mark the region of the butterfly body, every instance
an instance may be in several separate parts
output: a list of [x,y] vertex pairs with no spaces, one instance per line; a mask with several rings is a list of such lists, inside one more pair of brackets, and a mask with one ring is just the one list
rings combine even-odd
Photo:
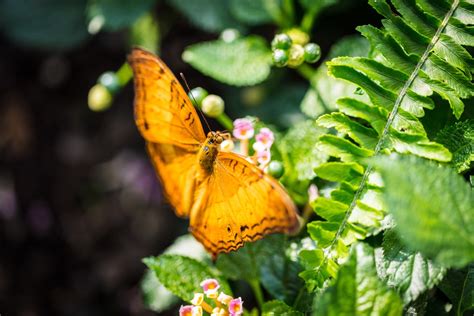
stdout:
[[267,234],[278,232],[290,233],[298,230],[299,226],[296,207],[286,192],[276,180],[267,175],[244,157],[234,153],[221,151],[220,144],[226,139],[230,138],[230,134],[219,132],[209,132],[206,136],[195,109],[184,90],[168,67],[156,55],[135,47],[128,59],[134,74],[135,97],[134,108],[136,125],[146,141],[148,152],[162,185],[165,196],[173,206],[178,217],[190,217],[190,231],[214,257],[219,253],[237,250],[247,242],[258,240]]

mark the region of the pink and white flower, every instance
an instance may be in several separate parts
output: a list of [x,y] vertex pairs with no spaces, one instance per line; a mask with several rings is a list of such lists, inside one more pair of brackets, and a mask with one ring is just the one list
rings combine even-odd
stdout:
[[202,314],[202,309],[200,306],[186,305],[185,306],[181,306],[179,312],[179,316],[201,316]]
[[237,316],[242,315],[243,311],[243,302],[241,298],[240,297],[230,301],[228,306],[228,310],[231,316]]
[[203,289],[204,293],[209,297],[217,297],[218,293],[218,289],[221,287],[216,279],[206,279],[200,283],[200,285]]
[[244,118],[240,118],[242,119],[236,119],[233,123],[234,127],[233,132],[233,136],[238,139],[241,140],[247,140],[253,137],[254,135],[254,129],[253,124],[251,120]]
[[272,131],[268,128],[264,127],[265,128],[261,128],[258,134],[256,135],[255,140],[256,138],[256,143],[260,143],[262,145],[267,149],[271,147],[274,141],[274,135]]
[[269,163],[271,159],[271,155],[270,150],[267,149],[262,151],[257,151],[257,161],[260,165],[264,166],[268,164]]

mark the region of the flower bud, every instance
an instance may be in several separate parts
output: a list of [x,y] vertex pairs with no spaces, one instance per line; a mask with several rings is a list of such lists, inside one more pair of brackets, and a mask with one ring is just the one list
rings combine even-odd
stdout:
[[310,38],[308,34],[297,28],[292,28],[286,32],[287,34],[291,39],[294,45],[295,44],[302,45],[302,46],[308,43]]
[[295,68],[302,64],[304,61],[305,50],[304,50],[303,46],[302,46],[298,44],[293,44],[290,49],[289,51],[289,55],[288,66],[294,68]]
[[287,51],[280,49],[274,49],[272,55],[272,59],[275,66],[280,67],[285,67],[287,64],[289,59]]
[[230,139],[225,139],[227,140],[223,140],[223,141],[220,145],[220,151],[225,152],[232,152],[232,151],[234,148],[234,142]]
[[224,100],[219,96],[212,94],[211,94],[207,96],[202,100],[202,110],[207,116],[215,118],[222,114],[224,111]]
[[310,63],[314,63],[318,61],[320,59],[321,55],[321,50],[319,45],[315,43],[309,43],[304,46],[305,53],[304,54],[304,58],[306,62]]
[[112,102],[112,95],[108,89],[101,84],[95,84],[90,90],[88,96],[88,104],[89,108],[93,111],[103,111],[109,108]]
[[119,80],[115,72],[109,71],[104,73],[98,78],[98,83],[102,85],[109,90],[109,92],[113,94],[119,91],[121,87]]
[[290,48],[292,44],[292,40],[291,39],[287,34],[282,33],[280,34],[276,34],[271,43],[272,50],[273,49],[279,49],[286,50]]
[[274,160],[270,162],[268,166],[268,173],[272,176],[277,179],[284,175],[284,168],[283,164],[279,161]]
[[237,29],[233,28],[230,28],[223,30],[222,33],[221,32],[220,37],[224,42],[229,43],[234,41],[240,37],[240,33]]
[[187,94],[193,103],[196,102],[195,106],[201,107],[202,106],[202,102],[207,95],[208,97],[208,92],[204,89],[201,87],[197,87],[193,89]]

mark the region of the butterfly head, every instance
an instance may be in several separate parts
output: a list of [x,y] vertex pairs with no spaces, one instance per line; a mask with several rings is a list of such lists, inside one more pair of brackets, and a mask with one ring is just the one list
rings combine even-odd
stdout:
[[211,145],[220,145],[223,141],[231,138],[229,133],[222,132],[218,131],[214,132],[212,131],[207,134],[206,144]]

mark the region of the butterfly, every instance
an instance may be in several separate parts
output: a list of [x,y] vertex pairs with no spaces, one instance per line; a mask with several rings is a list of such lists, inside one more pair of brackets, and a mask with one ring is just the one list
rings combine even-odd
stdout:
[[134,48],[128,58],[128,62],[133,70],[135,95],[134,106],[135,121],[139,131],[146,141],[147,150],[161,182],[165,195],[179,217],[190,217],[190,232],[214,257],[218,254],[233,251],[243,246],[245,242],[250,242],[261,239],[264,235],[277,232],[292,233],[298,230],[299,224],[296,207],[289,196],[280,184],[242,156],[235,153],[220,151],[219,145],[230,135],[218,131],[205,134],[198,115],[188,96],[172,72],[158,56],[139,48]]

